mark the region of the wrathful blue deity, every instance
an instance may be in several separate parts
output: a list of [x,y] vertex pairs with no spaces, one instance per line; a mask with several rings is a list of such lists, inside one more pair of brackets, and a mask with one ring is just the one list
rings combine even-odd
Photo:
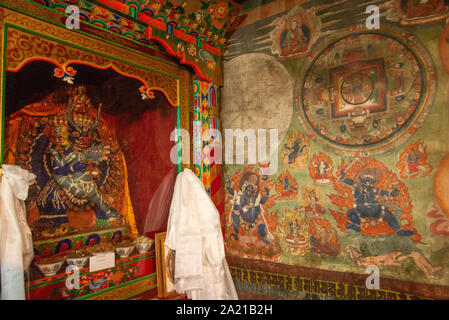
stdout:
[[357,232],[361,231],[361,224],[368,221],[371,226],[375,227],[379,222],[386,221],[391,228],[395,231],[398,236],[411,236],[415,233],[411,230],[402,230],[396,217],[387,206],[381,203],[377,198],[380,197],[397,197],[400,193],[399,189],[395,188],[391,191],[382,190],[376,187],[379,180],[379,172],[373,168],[363,168],[359,174],[356,181],[345,177],[345,171],[342,170],[340,174],[340,179],[345,183],[353,187],[354,187],[354,195],[355,201],[353,209],[349,210],[348,214],[350,221],[346,223],[346,227]]

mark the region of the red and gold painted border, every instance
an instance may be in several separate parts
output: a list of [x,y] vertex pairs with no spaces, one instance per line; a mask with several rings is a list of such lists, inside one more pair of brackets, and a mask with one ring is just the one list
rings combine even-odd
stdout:
[[74,47],[32,34],[13,27],[8,27],[6,33],[7,38],[6,57],[6,70],[13,72],[21,70],[24,66],[33,61],[40,60],[46,61],[51,63],[61,70],[68,70],[72,64],[81,64],[86,65],[100,69],[106,69],[111,68],[118,73],[125,76],[133,78],[141,82],[149,91],[156,90],[162,92],[172,106],[179,106],[179,84],[176,78],[170,77],[161,73],[143,69],[124,62],[111,59],[107,57],[88,52],[82,49]]
[[[192,83],[191,74],[188,70],[174,63],[133,50],[97,36],[92,36],[70,30],[53,22],[54,13],[42,7],[37,7],[38,13],[42,18],[38,19],[11,9],[4,8],[0,4],[0,25],[2,61],[1,67],[11,71],[17,71],[31,61],[38,60],[51,61],[60,72],[68,71],[72,63],[82,63],[98,68],[111,68],[127,76],[131,75],[144,83],[146,92],[153,90],[161,90],[173,106],[180,106],[179,117],[179,128],[189,131],[190,127],[189,119],[190,115],[189,110],[192,105],[190,91]],[[36,9],[36,5],[29,2],[20,2],[26,11],[31,13]],[[5,86],[5,72],[0,80],[3,90]],[[4,102],[3,91],[0,94],[0,101]],[[1,130],[0,140],[2,139],[3,129]],[[12,1],[5,0],[6,4]]]

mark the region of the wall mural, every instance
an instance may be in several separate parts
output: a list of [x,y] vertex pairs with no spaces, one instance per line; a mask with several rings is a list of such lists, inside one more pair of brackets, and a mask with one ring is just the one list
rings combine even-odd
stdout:
[[249,166],[242,171],[236,171],[231,180],[226,181],[226,188],[228,197],[226,214],[227,218],[226,223],[226,238],[230,250],[241,254],[245,257],[263,257],[264,259],[277,260],[281,253],[278,236],[274,235],[277,225],[277,216],[270,210],[274,203],[274,197],[270,192],[273,188],[273,181],[270,179],[262,179],[260,174],[253,166]]
[[[264,175],[265,162],[254,165],[225,165],[226,193],[226,250],[232,262],[230,267],[249,268],[257,273],[255,278],[235,277],[239,291],[268,297],[291,298],[295,291],[307,291],[298,283],[290,283],[273,275],[297,274],[318,281],[330,281],[327,288],[333,283],[344,283],[350,286],[365,286],[366,268],[373,265],[380,268],[381,289],[417,296],[449,298],[449,205],[447,194],[449,186],[449,146],[447,142],[447,94],[449,79],[447,60],[449,27],[441,23],[427,29],[429,22],[440,20],[448,13],[446,1],[384,1],[381,6],[382,15],[380,30],[366,30],[362,14],[347,1],[329,4],[334,10],[324,18],[326,10],[312,0],[283,12],[279,9],[270,16],[263,6],[253,9],[265,13],[264,18],[236,30],[225,55],[225,83],[232,82],[234,87],[251,87],[243,98],[250,103],[239,109],[238,98],[225,100],[221,114],[225,130],[234,119],[246,114],[245,108],[257,110],[257,94],[267,89],[266,83],[256,81],[255,73],[261,65],[248,63],[253,55],[261,61],[276,59],[287,72],[279,72],[274,76],[279,83],[295,82],[290,102],[294,105],[294,114],[288,119],[278,117],[275,123],[282,131],[277,150],[279,165],[276,174]],[[322,284],[300,298],[354,297],[369,298],[361,290],[334,295],[328,293]],[[251,114],[251,124],[262,123],[268,113],[258,111]],[[297,18],[295,25],[297,32],[288,34],[287,20]],[[279,92],[270,94],[270,99],[286,100],[286,94]],[[224,97],[237,93],[224,86]],[[401,16],[389,23],[393,10]],[[390,299],[381,291],[377,290],[377,298]],[[306,22],[305,16],[313,12],[314,21]],[[406,24],[411,27],[406,32],[400,26]],[[268,288],[266,284],[276,287],[276,293]],[[312,42],[312,32],[319,32]],[[344,15],[352,18],[341,20]]]

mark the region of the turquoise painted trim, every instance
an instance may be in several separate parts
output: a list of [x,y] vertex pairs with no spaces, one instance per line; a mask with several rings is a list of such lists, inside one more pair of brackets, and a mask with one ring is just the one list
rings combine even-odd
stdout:
[[153,18],[156,19],[162,19],[160,20],[164,21],[164,23],[167,23],[167,18],[164,16],[160,14],[155,15]]
[[134,5],[136,6],[138,11],[140,12],[142,9],[141,4],[139,2],[132,0],[125,3],[128,5]]
[[[122,34],[124,35],[122,36],[126,36],[128,35],[132,37],[132,39],[137,40],[137,38],[136,34],[130,32],[126,32]],[[128,36],[127,38],[129,38]]]
[[102,20],[98,19],[92,19],[92,20],[88,22],[91,24],[95,24],[95,26],[97,22],[98,24],[102,25],[102,28],[108,29],[106,28],[108,27],[107,23]]

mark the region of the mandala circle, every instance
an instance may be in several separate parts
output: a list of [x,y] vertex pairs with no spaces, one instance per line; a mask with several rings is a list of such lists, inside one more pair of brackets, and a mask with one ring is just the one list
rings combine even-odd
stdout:
[[352,30],[328,41],[316,50],[309,60],[297,81],[296,89],[296,100],[300,119],[309,134],[345,153],[363,152],[367,154],[384,152],[402,143],[422,125],[435,97],[436,89],[436,73],[430,54],[413,36],[405,33],[388,32],[377,30]]

